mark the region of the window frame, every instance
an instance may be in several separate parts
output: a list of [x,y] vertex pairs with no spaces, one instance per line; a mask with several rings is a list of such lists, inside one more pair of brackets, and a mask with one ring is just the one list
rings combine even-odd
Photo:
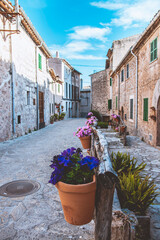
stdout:
[[112,99],[108,99],[108,110],[111,110],[112,108]]
[[[158,57],[158,53],[157,55],[158,51],[158,37],[156,37],[150,44],[150,63],[151,63],[157,59]],[[155,40],[156,42],[156,47],[154,46],[155,44]],[[156,57],[154,56],[155,54],[155,50],[156,52]],[[152,43],[153,45],[153,50],[152,47]],[[153,55],[153,60],[152,57],[152,53]]]
[[[122,69],[121,72],[121,82],[124,82],[124,69]],[[123,74],[122,75],[122,73],[123,73]],[[123,76],[123,77],[122,78],[122,76]],[[122,81],[122,79],[123,79],[123,80]]]
[[129,62],[126,66],[126,79],[130,78],[129,77]]
[[148,121],[148,111],[149,113],[148,108],[148,101],[149,103],[148,98],[143,98],[143,121],[149,122]]
[[39,70],[42,70],[42,56],[39,52],[38,54],[38,66]]

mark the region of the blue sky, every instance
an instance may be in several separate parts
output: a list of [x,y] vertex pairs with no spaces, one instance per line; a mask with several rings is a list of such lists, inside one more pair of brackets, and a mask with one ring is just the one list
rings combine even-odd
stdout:
[[134,1],[128,0],[124,1],[120,0],[105,1],[87,0],[19,0],[19,3],[23,8],[31,20],[33,24],[48,46],[53,55],[55,55],[55,51],[59,49],[60,57],[64,58],[69,61],[71,65],[81,72],[85,85],[90,85],[90,79],[89,74],[93,73],[94,70],[97,71],[104,69],[107,50],[111,47],[112,41],[136,34],[142,32],[154,15],[160,8],[160,0],[142,0]]

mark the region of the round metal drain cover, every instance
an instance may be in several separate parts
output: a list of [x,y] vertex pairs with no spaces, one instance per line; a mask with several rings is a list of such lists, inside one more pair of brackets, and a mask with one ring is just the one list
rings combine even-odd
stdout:
[[13,197],[20,197],[29,195],[34,193],[39,190],[40,186],[40,184],[34,181],[30,180],[18,180],[16,181],[10,182],[0,187],[0,195],[3,196],[12,198]]

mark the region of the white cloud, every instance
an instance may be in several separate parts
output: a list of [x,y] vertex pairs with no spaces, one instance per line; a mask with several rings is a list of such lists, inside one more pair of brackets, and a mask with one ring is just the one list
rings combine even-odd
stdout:
[[124,2],[112,1],[113,2],[108,1],[104,2],[100,1],[101,2],[91,2],[91,5],[94,6],[99,7],[97,8],[102,8],[110,10],[118,10],[123,8],[127,6],[127,4],[122,3]]
[[111,31],[112,30],[108,27],[102,28],[87,26],[77,26],[72,29],[75,32],[68,34],[68,35],[70,39],[79,40],[85,40],[94,39],[99,40],[105,42],[107,39],[106,35],[107,36]]
[[[94,47],[89,43],[84,41],[75,41],[75,40],[61,46],[59,45],[55,45],[55,44],[50,47],[50,50],[54,57],[57,50],[60,54],[60,57],[69,59],[73,59],[96,60],[104,59],[104,58],[100,56],[96,56],[89,54],[85,54],[86,51],[93,50],[97,50],[98,46]],[[100,45],[100,48],[102,48],[102,45]]]
[[111,1],[101,2],[91,2],[91,5],[100,8],[102,8],[115,11],[116,17],[111,20],[111,24],[118,26],[123,26],[124,28],[133,27],[140,27],[149,22],[160,8],[160,1],[158,0],[143,0],[131,1],[127,1],[124,5],[124,1],[120,0],[119,2],[118,0],[113,2]]

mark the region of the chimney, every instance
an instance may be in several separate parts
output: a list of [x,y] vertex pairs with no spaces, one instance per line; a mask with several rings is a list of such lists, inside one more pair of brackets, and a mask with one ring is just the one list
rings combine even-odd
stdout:
[[56,51],[56,58],[59,58],[59,51]]

